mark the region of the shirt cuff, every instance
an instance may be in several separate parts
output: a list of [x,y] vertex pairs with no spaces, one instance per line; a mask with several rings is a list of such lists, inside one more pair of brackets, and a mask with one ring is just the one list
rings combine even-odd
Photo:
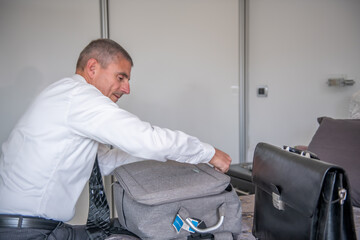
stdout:
[[212,159],[215,154],[215,148],[209,144],[207,143],[202,143],[203,147],[204,147],[204,151],[203,158],[201,162],[206,163],[207,163]]

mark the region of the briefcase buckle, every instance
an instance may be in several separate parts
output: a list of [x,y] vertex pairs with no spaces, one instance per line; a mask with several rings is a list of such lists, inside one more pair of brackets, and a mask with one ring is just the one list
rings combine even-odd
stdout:
[[339,194],[340,204],[341,205],[343,205],[345,201],[347,196],[347,192],[346,189],[342,188],[340,188],[338,194]]
[[277,209],[282,211],[283,209],[284,211],[284,203],[281,199],[281,196],[277,194],[274,192],[272,192],[272,200],[273,206]]

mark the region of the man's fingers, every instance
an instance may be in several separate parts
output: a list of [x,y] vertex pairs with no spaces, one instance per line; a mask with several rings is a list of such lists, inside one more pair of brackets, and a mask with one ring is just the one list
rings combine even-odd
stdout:
[[229,169],[231,162],[231,157],[227,154],[218,149],[215,148],[215,154],[209,163],[213,165],[215,169],[221,172],[226,173]]

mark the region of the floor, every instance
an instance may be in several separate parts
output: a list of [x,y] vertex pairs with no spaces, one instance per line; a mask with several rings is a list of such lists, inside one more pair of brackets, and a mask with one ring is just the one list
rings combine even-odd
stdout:
[[[240,196],[240,199],[242,203],[242,233],[240,237],[240,240],[255,240],[255,238],[252,234],[253,217],[254,207],[254,195],[249,195],[247,196]],[[360,239],[360,208],[355,207],[353,208],[355,227],[356,229],[357,239]]]

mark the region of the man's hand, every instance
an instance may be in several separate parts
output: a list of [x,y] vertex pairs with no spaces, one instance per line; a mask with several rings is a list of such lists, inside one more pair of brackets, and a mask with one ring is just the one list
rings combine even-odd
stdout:
[[224,152],[220,150],[215,148],[215,154],[211,160],[208,162],[215,167],[214,168],[224,173],[225,173],[228,171],[232,160],[230,156]]

